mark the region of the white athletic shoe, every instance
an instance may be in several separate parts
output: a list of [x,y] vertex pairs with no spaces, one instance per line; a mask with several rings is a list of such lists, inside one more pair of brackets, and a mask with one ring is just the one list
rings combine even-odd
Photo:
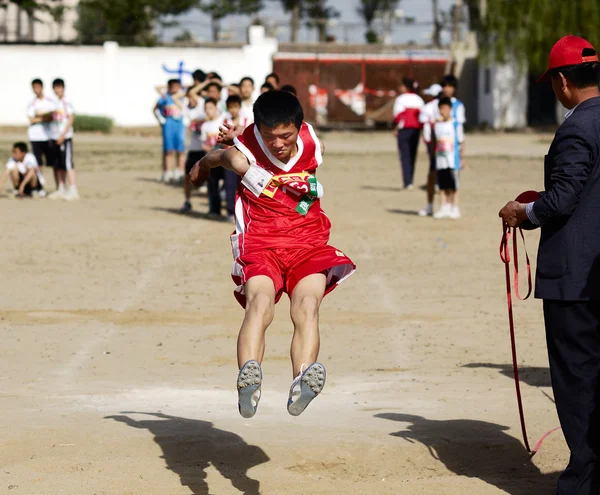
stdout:
[[77,188],[76,188],[71,187],[64,195],[64,199],[68,201],[75,201],[80,199],[80,197]]
[[313,399],[319,395],[325,386],[326,376],[326,372],[325,368],[321,363],[315,362],[297,376],[294,380],[290,388],[287,408],[290,415],[294,416],[298,416],[303,412]]
[[250,418],[255,415],[261,395],[262,371],[259,363],[254,360],[250,360],[242,367],[238,375],[237,383],[238,397],[238,408],[242,417],[246,418]]
[[424,208],[420,210],[419,209],[418,215],[422,217],[432,216],[433,214],[433,206],[431,203]]
[[445,219],[450,218],[450,216],[452,212],[452,206],[449,204],[445,204],[441,206],[440,210],[433,215],[434,220],[435,219]]
[[461,212],[459,207],[458,206],[454,206],[451,210],[448,218],[456,220],[461,218]]
[[53,200],[64,199],[65,195],[65,190],[61,188],[60,188],[55,191],[47,196],[49,198],[47,199]]

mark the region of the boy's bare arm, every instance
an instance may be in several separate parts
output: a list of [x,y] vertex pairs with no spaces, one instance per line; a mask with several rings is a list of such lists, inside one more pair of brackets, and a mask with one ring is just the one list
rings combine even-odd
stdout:
[[32,167],[31,169],[29,169],[25,175],[25,176],[19,187],[19,194],[23,196],[25,189],[26,185],[30,183],[33,179],[35,175],[35,171]]
[[232,171],[241,176],[245,175],[250,166],[248,161],[244,155],[236,148],[229,148],[224,150],[215,150],[209,153],[203,158],[195,164],[190,173],[190,178],[192,183],[197,186],[207,180],[211,169],[219,166]]

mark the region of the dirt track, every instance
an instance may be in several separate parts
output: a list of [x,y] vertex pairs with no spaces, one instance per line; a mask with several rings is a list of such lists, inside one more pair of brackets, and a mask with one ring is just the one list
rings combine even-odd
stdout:
[[[232,295],[229,224],[209,221],[200,214],[184,217],[174,213],[183,201],[180,189],[158,184],[159,142],[154,138],[81,136],[75,141],[82,199],[81,203],[0,199],[3,256],[0,307],[0,438],[0,493],[35,495],[333,494],[473,494],[552,495],[557,472],[566,465],[567,450],[560,432],[550,437],[532,463],[522,447],[511,377],[503,268],[498,257],[500,226],[496,211],[505,201],[525,189],[542,187],[542,160],[549,138],[536,135],[468,136],[468,169],[463,175],[463,221],[423,220],[412,213],[424,205],[422,192],[402,192],[392,136],[381,134],[326,134],[328,152],[320,177],[327,193],[323,204],[334,225],[332,243],[347,252],[359,266],[356,274],[326,299],[322,312],[322,359],[329,373],[324,394],[297,420],[284,410],[291,376],[288,354],[291,333],[287,300],[282,300],[268,337],[262,401],[256,418],[244,421],[237,413],[235,386],[235,341],[242,314]],[[523,362],[523,391],[532,441],[558,423],[551,398],[540,303],[534,300],[517,306],[520,357]],[[420,156],[417,183],[423,183],[427,161]],[[206,199],[194,196],[196,212],[206,211]],[[529,251],[536,253],[537,233],[528,234]],[[1,138],[0,150],[9,150],[8,136]]]

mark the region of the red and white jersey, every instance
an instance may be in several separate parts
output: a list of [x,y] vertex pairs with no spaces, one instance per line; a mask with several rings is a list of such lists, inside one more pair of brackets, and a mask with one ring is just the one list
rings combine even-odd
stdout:
[[405,93],[398,96],[395,101],[393,111],[394,123],[398,129],[407,129],[411,128],[418,129],[422,127],[419,121],[419,116],[424,104],[423,98],[414,93]]
[[293,247],[307,247],[325,245],[329,239],[331,223],[320,207],[320,199],[315,199],[305,216],[286,204],[275,199],[285,193],[286,199],[300,201],[299,193],[283,184],[290,181],[306,179],[307,174],[314,175],[322,160],[321,145],[311,124],[303,123],[297,139],[297,152],[288,163],[283,163],[269,151],[256,126],[252,124],[248,126],[243,134],[234,140],[236,148],[245,155],[251,166],[258,166],[273,175],[270,184],[258,197],[243,184],[239,186],[235,209],[236,231],[232,238],[234,258],[244,253],[257,249],[271,249]]

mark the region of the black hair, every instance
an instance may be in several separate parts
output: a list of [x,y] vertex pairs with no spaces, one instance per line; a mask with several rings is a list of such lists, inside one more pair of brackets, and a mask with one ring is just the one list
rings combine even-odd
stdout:
[[37,78],[33,80],[31,84],[32,86],[36,84],[38,84],[42,86],[43,86],[43,83],[41,79]]
[[261,90],[264,89],[270,90],[274,90],[275,89],[273,85],[270,83],[266,82],[261,86]]
[[278,90],[288,92],[296,96],[297,94],[296,88],[293,86],[288,84],[283,86]]
[[233,87],[234,87],[239,89],[240,85],[239,83],[233,83],[229,85]]
[[[597,62],[589,62],[586,63],[553,69],[550,73],[552,77],[556,77],[560,73],[562,73],[566,79],[572,83],[575,88],[580,89],[586,88],[594,86],[598,86],[600,79],[600,64]],[[587,50],[592,50],[590,49],[584,49],[584,52]],[[584,54],[583,56],[588,56]]]
[[458,80],[455,75],[449,74],[448,74],[443,77],[441,82],[440,83],[441,87],[450,86],[456,88],[457,88],[458,84]]
[[213,98],[206,98],[204,103],[205,105],[209,103],[211,103],[217,106],[217,101]]
[[265,81],[266,83],[269,78],[274,78],[277,84],[279,85],[280,81],[279,75],[273,72],[266,76]]
[[222,81],[222,77],[216,72],[212,71],[213,72],[209,72],[206,76],[207,79],[218,79]]
[[260,131],[261,126],[272,128],[293,123],[297,129],[301,128],[304,118],[304,114],[302,106],[296,96],[289,92],[280,90],[264,92],[257,100],[253,107],[255,124]]
[[452,107],[453,105],[451,98],[447,97],[440,97],[438,103],[438,107],[444,106],[444,105]]
[[239,85],[240,83],[240,87],[245,81],[247,81],[251,82],[254,87],[254,80],[250,77],[246,76],[241,79]]
[[52,87],[65,87],[65,83],[63,79],[59,78],[58,78],[53,81]]
[[242,103],[242,100],[240,96],[238,95],[232,95],[228,97],[226,101],[226,105],[228,106],[232,104],[239,104],[241,107]]
[[207,77],[205,72],[200,69],[196,69],[192,74],[193,79],[201,83],[205,81]]
[[218,88],[219,92],[220,91],[222,90],[222,86],[219,83],[215,82],[211,82],[205,86],[205,88],[206,92],[209,88],[214,87]]
[[181,84],[180,80],[178,79],[169,79],[167,84],[170,86],[174,84]]
[[410,91],[416,91],[416,83],[414,79],[407,77],[403,77],[402,80],[402,84],[407,87]]
[[13,149],[17,149],[24,153],[27,153],[28,151],[28,145],[24,142],[17,142],[13,144]]

